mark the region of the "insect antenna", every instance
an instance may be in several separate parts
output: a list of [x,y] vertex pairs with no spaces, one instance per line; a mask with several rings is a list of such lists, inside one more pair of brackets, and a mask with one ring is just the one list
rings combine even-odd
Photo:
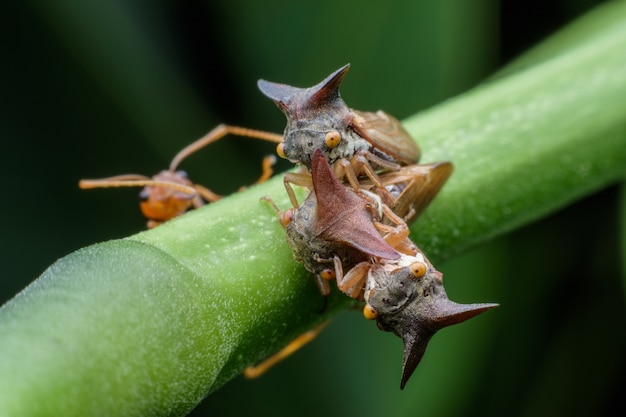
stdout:
[[79,188],[83,189],[106,188],[129,187],[159,186],[168,188],[185,193],[185,194],[194,195],[197,193],[195,188],[185,185],[167,181],[154,180],[142,175],[130,174],[98,179],[85,179],[79,181]]

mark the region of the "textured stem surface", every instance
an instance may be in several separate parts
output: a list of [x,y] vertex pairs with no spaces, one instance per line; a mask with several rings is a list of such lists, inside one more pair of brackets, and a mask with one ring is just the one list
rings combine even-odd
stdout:
[[[29,287],[0,309],[0,415],[22,416],[53,415],[182,415],[244,368],[282,346],[290,338],[351,304],[341,295],[333,295],[324,313],[320,314],[323,304],[311,277],[293,259],[273,210],[259,198],[267,194],[283,208],[290,206],[280,177],[195,211],[155,229],[124,239],[91,246],[60,259]],[[453,160],[456,172],[427,212],[412,226],[414,239],[436,263],[484,241],[526,224],[621,179],[626,175],[626,53],[626,5],[621,1],[591,14],[577,41],[553,56],[540,55],[530,67],[527,62],[482,86],[408,120],[406,126],[424,149],[423,161]]]

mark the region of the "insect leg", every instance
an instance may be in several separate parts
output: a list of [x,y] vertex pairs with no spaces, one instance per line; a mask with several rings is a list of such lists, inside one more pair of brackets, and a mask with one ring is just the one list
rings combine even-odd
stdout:
[[276,155],[269,155],[264,158],[262,164],[262,173],[260,177],[256,180],[254,184],[259,184],[264,182],[268,180],[272,176],[273,172],[273,166],[276,162]]
[[196,195],[196,189],[187,185],[166,181],[154,180],[144,176],[131,174],[129,175],[123,175],[99,179],[85,179],[79,181],[79,188],[83,189],[104,188],[148,186],[155,186],[167,188],[185,193],[191,196]]
[[409,238],[410,231],[406,222],[392,211],[388,206],[384,205],[383,207],[383,211],[386,217],[385,220],[388,220],[392,224],[376,222],[374,224],[377,229],[382,233],[384,233],[383,239],[391,246],[398,251],[408,255],[414,255],[418,250],[416,246]]
[[[268,155],[263,158],[262,165],[262,171],[261,176],[252,184],[255,185],[265,182],[272,176],[273,172],[273,166],[276,162],[276,156],[272,155]],[[239,189],[240,192],[246,189],[248,186],[241,186]]]
[[333,263],[333,269],[328,268],[315,275],[315,281],[318,288],[322,296],[327,297],[330,293],[330,286],[328,282],[333,279],[342,280],[343,276],[343,266],[340,258],[336,255],[329,259],[325,259],[318,256],[320,255],[315,255],[314,260],[319,263]]
[[289,209],[284,211],[280,209],[270,197],[265,196],[260,199],[269,204],[275,211],[277,215],[280,224],[284,229],[293,219],[293,209]]
[[283,139],[283,135],[235,126],[220,124],[204,136],[182,149],[173,159],[170,164],[170,170],[175,171],[177,167],[185,158],[203,148],[229,134],[239,136],[247,137],[269,141],[275,143],[281,143]]
[[360,299],[363,288],[363,284],[371,265],[369,262],[361,262],[355,266],[344,276],[340,279],[337,280],[337,285],[340,290],[351,297],[351,298]]
[[251,366],[245,369],[243,374],[247,379],[257,378],[281,361],[285,359],[302,347],[311,341],[330,323],[327,321],[302,334],[276,353],[255,366]]
[[313,186],[311,174],[304,172],[289,172],[285,174],[283,181],[285,188],[292,204],[294,208],[298,208],[299,204],[295,195],[295,193],[291,185],[292,184],[312,189]]
[[[353,189],[353,190],[358,192],[361,187],[356,174],[349,160],[345,159],[341,159],[336,162],[335,168],[335,173],[338,178],[346,178]],[[380,183],[380,181],[377,182]]]
[[[194,187],[196,191],[202,198],[208,202],[215,202],[223,197],[213,192],[202,185],[194,184],[193,188]],[[200,203],[194,200],[194,208],[198,208],[204,204],[200,200]]]

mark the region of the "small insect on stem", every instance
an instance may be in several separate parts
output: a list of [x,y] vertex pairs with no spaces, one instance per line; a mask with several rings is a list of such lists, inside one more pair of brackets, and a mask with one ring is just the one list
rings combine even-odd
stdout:
[[[462,322],[489,309],[494,308],[498,304],[458,304],[448,299],[443,285],[442,276],[408,236],[408,226],[405,221],[412,221],[428,206],[452,172],[452,164],[445,162],[423,165],[412,165],[380,175],[381,182],[392,200],[387,206],[382,195],[371,197],[371,193],[379,190],[371,180],[363,181],[358,193],[339,181],[320,150],[315,150],[311,164],[311,192],[301,205],[282,212],[268,199],[277,212],[296,260],[302,262],[306,269],[315,274],[318,287],[324,296],[330,292],[329,280],[336,279],[338,289],[353,299],[367,301],[362,312],[367,319],[375,320],[381,330],[393,332],[403,340],[404,348],[401,383],[402,390],[424,355],[429,340],[441,328]],[[307,333],[259,365],[249,368],[244,374],[248,377],[256,377],[312,339],[312,335]],[[381,254],[390,248],[389,255]]]
[[493,303],[459,304],[449,300],[443,286],[443,275],[437,271],[422,253],[411,256],[403,255],[401,259],[395,261],[375,262],[363,268],[357,265],[354,269],[367,269],[367,280],[364,297],[366,302],[363,312],[367,319],[375,320],[380,330],[392,332],[403,340],[404,348],[404,355],[400,388],[403,389],[424,355],[429,341],[436,332],[445,327],[465,321],[483,312],[499,306]]
[[[443,287],[442,274],[437,271],[409,237],[408,224],[416,219],[435,197],[452,172],[453,166],[448,161],[418,166],[419,148],[397,120],[381,111],[372,114],[349,109],[340,97],[339,86],[349,67],[345,65],[314,87],[304,89],[260,80],[258,84],[260,90],[277,104],[288,118],[283,141],[277,148],[278,155],[304,167],[299,173],[287,173],[284,182],[293,207],[283,213],[267,198],[277,212],[296,259],[315,275],[319,290],[324,297],[330,293],[329,280],[335,279],[340,290],[351,298],[367,301],[363,311],[366,318],[376,321],[379,329],[393,332],[404,341],[404,357],[401,384],[402,389],[418,365],[433,334],[441,328],[464,321],[498,305],[494,304],[457,304],[448,299]],[[290,345],[246,374],[255,376],[293,352],[294,346]],[[300,206],[292,188],[293,184],[313,189]],[[302,346],[301,339],[296,339],[295,347]]]
[[278,214],[281,225],[285,228],[287,240],[293,251],[295,258],[304,265],[307,270],[315,274],[316,282],[322,295],[327,296],[330,292],[329,279],[341,279],[342,269],[349,269],[355,264],[373,257],[394,259],[400,256],[381,236],[375,224],[379,221],[377,202],[344,186],[335,175],[319,149],[314,153],[312,165],[312,191],[301,206],[282,212],[272,203]]
[[[307,270],[315,275],[315,282],[321,294],[325,297],[329,295],[331,290],[329,281],[335,279],[339,282],[343,282],[343,270],[352,268],[356,264],[374,258],[398,259],[401,255],[385,241],[408,241],[408,227],[390,209],[382,204],[379,197],[365,190],[358,193],[342,184],[331,169],[320,149],[314,152],[310,177],[312,190],[302,205],[281,211],[269,197],[262,198],[276,210],[281,226],[285,228],[287,240],[293,251],[295,259],[303,264]],[[297,338],[276,354],[257,365],[246,369],[243,375],[249,378],[257,377],[314,338],[324,327],[320,327]],[[389,227],[384,227],[379,221],[383,213],[402,224],[399,230]],[[357,285],[350,285],[356,288],[353,298],[362,297],[363,289]],[[385,238],[381,237],[377,224],[384,228]]]
[[[208,202],[218,201],[222,196],[201,185],[192,183],[185,172],[177,169],[178,165],[187,157],[214,142],[229,134],[260,139],[276,143],[282,141],[282,135],[240,127],[220,124],[206,135],[182,149],[173,159],[170,164],[169,169],[162,171],[151,178],[146,176],[133,174],[123,175],[99,179],[89,179],[79,181],[79,187],[83,189],[118,187],[144,187],[140,194],[140,208],[143,214],[148,220],[148,229],[181,215],[192,208],[198,208]],[[277,159],[272,155],[264,158],[262,165],[263,172],[255,184],[265,181],[272,175],[273,171],[272,167]]]
[[[332,73],[320,83],[310,88],[300,88],[259,79],[258,86],[262,93],[272,100],[286,116],[287,122],[284,134],[284,140],[277,148],[278,155],[300,165],[310,171],[314,151],[320,148],[338,177],[347,180],[356,191],[360,188],[359,177],[364,176],[368,178],[378,187],[382,189],[383,185],[378,174],[382,171],[397,171],[401,166],[416,164],[420,156],[420,150],[414,141],[398,120],[382,111],[374,112],[363,112],[349,108],[340,97],[339,87],[349,68],[349,64]],[[301,176],[288,174],[285,178],[285,186],[294,206],[298,205],[290,184],[305,185]]]

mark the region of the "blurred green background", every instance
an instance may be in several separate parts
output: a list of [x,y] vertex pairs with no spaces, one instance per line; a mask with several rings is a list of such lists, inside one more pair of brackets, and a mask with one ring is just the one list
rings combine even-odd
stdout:
[[[78,190],[77,180],[132,172],[152,175],[165,168],[178,150],[221,122],[280,132],[284,126],[284,116],[256,90],[257,78],[310,87],[347,61],[353,65],[341,89],[347,104],[361,110],[383,109],[402,119],[480,83],[520,53],[601,2],[594,0],[355,1],[147,0],[28,0],[1,4],[2,33],[2,150],[0,156],[3,228],[0,251],[0,298],[5,302],[60,257],[94,242],[123,237],[144,229],[144,221],[137,207],[138,189]],[[463,324],[442,331],[433,339],[424,360],[402,393],[399,389],[402,341],[378,330],[357,312],[341,314],[317,340],[257,381],[236,379],[205,400],[191,415],[323,415],[397,416],[606,415],[611,407],[624,410],[621,387],[626,384],[624,291],[620,239],[624,233],[624,193],[616,186],[579,202],[547,218],[441,266],[450,298],[459,302],[499,302],[502,307]],[[218,143],[181,164],[194,180],[225,194],[257,177],[262,155],[274,153],[273,145],[238,138]]]

